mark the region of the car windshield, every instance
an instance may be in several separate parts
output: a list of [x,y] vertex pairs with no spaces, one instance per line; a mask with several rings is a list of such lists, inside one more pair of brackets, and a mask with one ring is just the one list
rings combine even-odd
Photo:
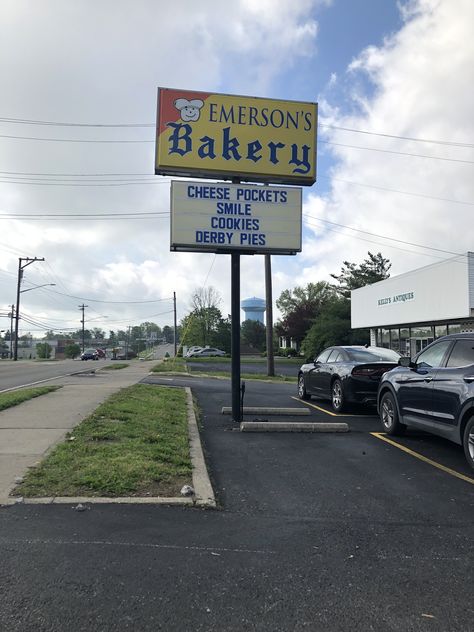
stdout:
[[398,362],[400,357],[398,353],[392,350],[380,348],[356,349],[349,349],[345,349],[349,356],[350,360],[358,362],[382,362],[380,361]]

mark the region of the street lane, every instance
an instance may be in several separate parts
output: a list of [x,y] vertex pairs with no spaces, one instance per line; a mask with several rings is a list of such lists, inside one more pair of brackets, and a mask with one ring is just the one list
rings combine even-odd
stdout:
[[47,361],[42,362],[27,360],[20,360],[16,362],[9,360],[4,360],[0,361],[0,392],[10,389],[24,386],[70,374],[74,372],[96,369],[110,362],[110,359],[94,361],[69,360]]

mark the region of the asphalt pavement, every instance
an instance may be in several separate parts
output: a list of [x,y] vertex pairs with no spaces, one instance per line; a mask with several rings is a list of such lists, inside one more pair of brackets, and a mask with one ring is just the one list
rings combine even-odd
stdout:
[[[423,452],[450,466],[443,470],[379,439],[379,421],[370,409],[343,418],[351,428],[347,434],[241,433],[231,419],[220,412],[231,400],[229,379],[148,376],[144,381],[175,386],[191,385],[200,414],[201,432],[209,470],[219,504],[218,510],[168,507],[96,506],[81,512],[65,506],[16,506],[0,509],[0,585],[0,628],[14,632],[158,630],[169,631],[394,631],[424,630],[448,632],[474,630],[471,594],[474,509],[473,482],[457,446],[428,437],[408,434],[411,452]],[[248,380],[245,403],[250,406],[306,406],[295,399],[295,384],[271,384]],[[312,400],[309,406],[313,420],[335,420],[326,404]],[[456,477],[447,470],[457,470],[465,479]]]

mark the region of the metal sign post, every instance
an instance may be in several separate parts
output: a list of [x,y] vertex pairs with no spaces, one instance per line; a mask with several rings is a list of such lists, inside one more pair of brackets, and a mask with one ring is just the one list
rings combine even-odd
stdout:
[[235,423],[240,423],[242,420],[240,400],[240,301],[240,253],[234,251],[231,255],[231,379],[232,401],[232,418]]

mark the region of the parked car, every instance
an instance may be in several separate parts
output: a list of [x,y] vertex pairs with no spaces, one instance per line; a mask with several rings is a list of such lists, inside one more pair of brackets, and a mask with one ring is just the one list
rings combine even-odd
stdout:
[[225,356],[226,352],[216,348],[205,347],[191,353],[186,356],[189,357],[193,357],[197,358],[202,357],[212,357]]
[[192,346],[187,350],[185,358],[186,357],[191,357],[193,353],[202,349],[202,347],[198,346]]
[[402,434],[409,427],[420,429],[446,438],[464,447],[465,456],[470,466],[474,469],[474,333],[454,334],[437,339],[413,358],[400,358],[399,367],[382,377],[378,394],[378,411],[385,432],[390,435]]
[[137,357],[137,353],[131,350],[126,351],[121,349],[120,348],[113,359],[121,360],[125,360],[132,359]]
[[386,372],[398,366],[399,354],[394,351],[384,348],[360,346],[333,346],[326,349],[312,362],[304,364],[300,368],[298,376],[298,395],[300,399],[308,399],[312,396],[324,399],[329,399],[335,412],[341,412],[346,409],[348,405],[358,403],[375,405],[377,398],[377,391],[381,377]]
[[96,350],[94,349],[86,349],[81,355],[81,359],[82,361],[91,360],[98,360],[99,356]]

